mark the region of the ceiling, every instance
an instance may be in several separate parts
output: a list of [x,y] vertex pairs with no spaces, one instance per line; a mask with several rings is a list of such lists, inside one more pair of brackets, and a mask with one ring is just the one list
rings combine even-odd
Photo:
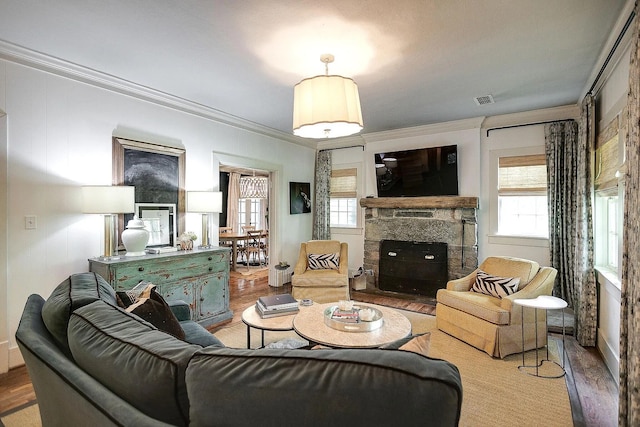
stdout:
[[[319,55],[330,52],[336,57],[328,72],[354,78],[359,87],[364,121],[364,134],[481,116],[490,116],[577,103],[588,89],[603,52],[627,1],[623,0],[288,0],[135,0],[4,0],[0,2],[0,40],[142,85],[288,134],[292,132],[293,86],[303,78],[325,73]],[[496,103],[478,106],[473,97],[492,95]]]

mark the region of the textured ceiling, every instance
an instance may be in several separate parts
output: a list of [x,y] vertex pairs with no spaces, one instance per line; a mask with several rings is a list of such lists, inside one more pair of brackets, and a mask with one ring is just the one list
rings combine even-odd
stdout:
[[[325,73],[319,55],[329,52],[337,58],[328,71],[353,78],[358,83],[366,133],[416,126],[466,118],[510,113],[577,103],[590,83],[589,78],[627,1],[623,0],[367,0],[275,0],[214,1],[172,0],[4,0],[0,2],[0,39],[203,105],[287,133],[292,133],[293,85],[303,78]],[[496,104],[477,106],[474,97],[492,94]]]

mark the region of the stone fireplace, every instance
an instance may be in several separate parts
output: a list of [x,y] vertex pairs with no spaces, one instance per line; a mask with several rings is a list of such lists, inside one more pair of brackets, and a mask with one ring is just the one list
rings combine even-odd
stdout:
[[[365,208],[364,270],[373,270],[373,275],[367,275],[367,289],[379,289],[380,265],[380,249],[382,240],[413,242],[447,243],[448,280],[463,277],[476,269],[478,264],[477,247],[477,215],[478,197],[435,196],[430,197],[368,198],[360,199],[360,205]],[[445,280],[441,287],[447,286]]]

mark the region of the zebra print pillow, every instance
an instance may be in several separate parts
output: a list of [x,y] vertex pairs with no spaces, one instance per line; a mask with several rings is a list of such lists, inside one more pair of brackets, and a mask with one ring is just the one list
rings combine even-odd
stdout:
[[339,253],[330,253],[328,254],[308,254],[308,265],[310,270],[323,270],[328,269],[339,270],[340,258]]
[[501,299],[506,296],[517,292],[520,282],[520,278],[492,276],[482,270],[478,270],[475,282],[472,286],[471,291],[493,296]]

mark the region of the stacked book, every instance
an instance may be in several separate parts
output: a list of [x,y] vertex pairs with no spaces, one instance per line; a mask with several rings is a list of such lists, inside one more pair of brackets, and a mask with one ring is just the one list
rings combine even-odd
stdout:
[[299,310],[299,306],[298,301],[289,294],[279,294],[277,295],[273,295],[260,297],[256,303],[256,309],[262,318],[266,318],[289,315],[296,314]]
[[331,316],[332,319],[345,323],[358,323],[359,319],[359,314],[357,310],[341,310],[337,307],[333,312]]

